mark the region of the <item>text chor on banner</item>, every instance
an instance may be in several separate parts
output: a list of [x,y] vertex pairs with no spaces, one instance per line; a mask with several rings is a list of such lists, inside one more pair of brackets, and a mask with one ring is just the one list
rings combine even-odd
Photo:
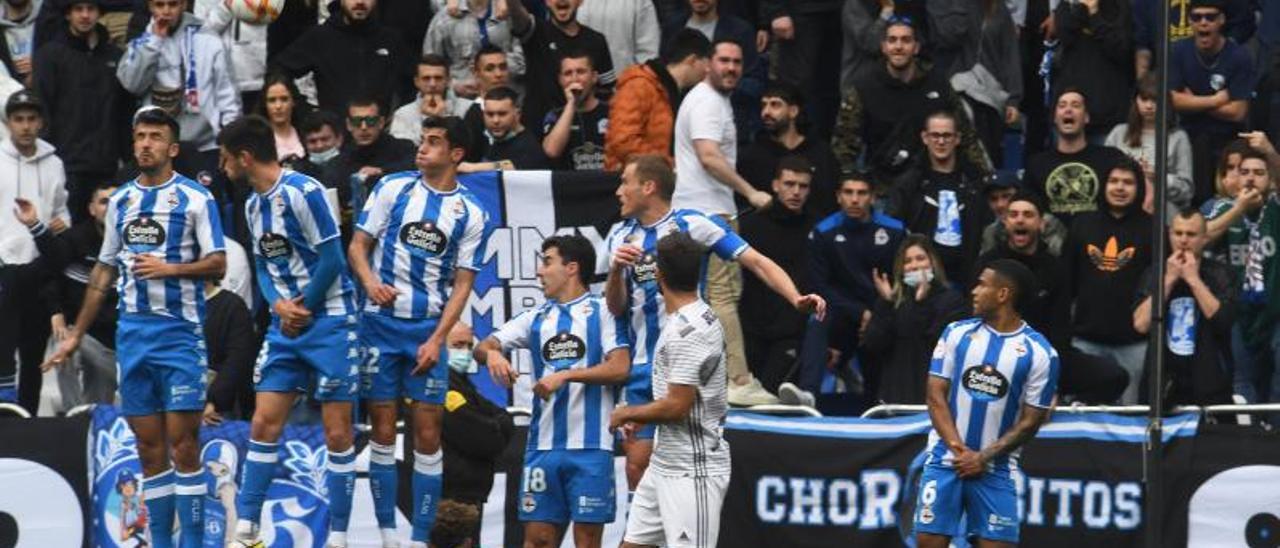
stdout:
[[[782,418],[734,413],[725,427],[733,456],[733,473],[722,519],[721,546],[912,546],[911,527],[922,453],[930,426],[925,414],[888,419]],[[1142,447],[1146,418],[1058,413],[1022,454],[1021,473],[1016,476],[1023,546],[1079,546],[1080,541],[1094,541],[1111,546],[1142,546]],[[1280,496],[1273,487],[1280,477],[1280,438],[1261,430],[1219,425],[1200,426],[1193,414],[1166,418],[1166,478],[1171,478],[1166,510],[1169,546],[1273,546],[1280,533]],[[1245,537],[1272,544],[1246,544]]]

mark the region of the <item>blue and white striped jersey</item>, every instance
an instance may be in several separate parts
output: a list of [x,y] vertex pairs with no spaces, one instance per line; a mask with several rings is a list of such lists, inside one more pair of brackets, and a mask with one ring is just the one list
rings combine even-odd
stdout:
[[[978,318],[952,322],[939,339],[931,360],[930,374],[950,381],[949,408],[963,442],[971,450],[980,451],[1000,438],[1015,424],[1023,403],[1040,408],[1050,408],[1056,390],[1059,372],[1059,356],[1045,337],[1024,323],[1021,328],[1011,333],[999,333]],[[927,463],[950,467],[954,457],[934,429],[929,438]],[[990,466],[996,471],[1013,471],[1017,466],[1018,450],[1008,455],[995,459]]]
[[369,300],[364,311],[409,319],[435,318],[440,315],[450,293],[456,269],[479,270],[483,265],[487,215],[475,197],[462,185],[447,194],[431,188],[415,170],[386,175],[376,185],[358,218],[356,227],[370,235],[376,242],[372,255],[371,268],[383,283],[395,287],[400,293],[391,307],[380,307]]
[[[653,225],[646,226],[634,219],[628,219],[611,233],[606,240],[606,252],[600,259],[606,267],[619,246],[627,244],[641,248],[644,254],[641,260],[626,270],[625,279],[628,292],[630,339],[633,343],[632,362],[638,364],[650,363],[666,314],[657,281],[656,246],[659,239],[674,232],[685,231],[696,241],[706,246],[719,257],[725,260],[733,260],[749,249],[749,245],[719,217],[710,217],[693,210],[673,210]],[[705,275],[708,256],[703,262],[703,279],[699,286],[705,288]]]
[[[610,313],[602,297],[587,293],[577,299],[562,304],[549,300],[539,307],[527,310],[500,327],[490,335],[499,342],[504,353],[517,349],[528,349],[532,355],[534,382],[555,371],[592,367],[600,364],[611,351],[628,348],[625,323]],[[613,438],[608,431],[608,418],[615,405],[616,387],[578,383],[565,383],[548,401],[534,397],[527,448],[531,450],[613,450]]]
[[[281,299],[292,299],[304,294],[318,266],[320,245],[340,236],[336,221],[324,195],[324,187],[311,177],[289,170],[283,170],[277,183],[265,193],[252,193],[245,205],[246,220],[252,236],[255,257],[262,261],[271,279],[258,282],[271,283]],[[355,313],[353,285],[348,270],[344,267],[327,290],[323,310],[312,312],[317,316],[339,316]]]
[[117,268],[117,287],[120,314],[154,314],[201,324],[204,317],[204,281],[200,279],[170,277],[161,279],[141,280],[135,277],[133,269],[136,258],[144,254],[158,257],[171,264],[194,262],[214,253],[224,253],[223,234],[216,203],[210,192],[199,184],[175,172],[170,180],[160,185],[150,187],[142,186],[135,180],[124,184],[111,195],[104,222],[106,228],[97,261]]

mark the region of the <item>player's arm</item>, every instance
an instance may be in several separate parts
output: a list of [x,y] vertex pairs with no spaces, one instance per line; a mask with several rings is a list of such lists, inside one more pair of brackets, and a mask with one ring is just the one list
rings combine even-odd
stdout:
[[683,420],[688,417],[697,396],[697,387],[692,385],[678,384],[672,383],[668,385],[667,395],[663,398],[647,404],[634,406],[630,405],[617,408],[611,417],[610,428],[615,429],[627,423],[651,424],[656,423],[670,423]]
[[940,376],[930,375],[928,379],[926,401],[931,424],[943,442],[952,452],[957,454],[968,451],[961,438],[950,410],[949,394],[951,381]]
[[357,229],[353,233],[348,250],[348,261],[352,273],[365,290],[371,301],[380,306],[389,306],[393,304],[398,292],[394,287],[384,284],[374,275],[368,258],[375,244],[372,236],[363,230]]
[[739,256],[738,261],[745,267],[752,272],[777,294],[782,297],[795,308],[802,313],[814,313],[818,319],[822,320],[825,315],[826,303],[822,297],[816,294],[801,295],[789,275],[778,265],[770,259],[752,248],[749,248]]
[[607,276],[604,291],[606,306],[611,314],[621,317],[627,313],[628,303],[628,292],[625,277],[626,265],[620,264],[616,261],[612,261]]
[[66,360],[78,347],[86,331],[94,322],[105,299],[116,279],[117,271],[115,267],[99,262],[94,267],[91,271],[81,307],[69,336],[60,343],[54,353],[41,365],[41,369],[46,371],[52,367],[62,365]]
[[451,293],[444,307],[436,328],[427,340],[419,348],[417,358],[417,365],[411,374],[420,374],[436,365],[447,335],[457,323],[460,317],[473,288],[476,275],[476,271],[460,268],[456,270]]
[[513,369],[502,348],[502,344],[494,337],[490,336],[481,341],[473,351],[473,357],[480,364],[486,366],[493,380],[501,386],[510,387],[515,383],[518,373]]
[[202,280],[222,278],[225,272],[225,254],[221,250],[207,254],[198,260],[188,263],[167,263],[163,259],[153,255],[141,254],[136,257],[132,269],[135,276],[139,279],[144,280],[166,278],[186,278]]
[[1018,420],[1008,432],[993,443],[978,453],[983,465],[1000,456],[1008,454],[1020,447],[1035,436],[1041,426],[1047,419],[1050,409],[1023,403]]
[[537,382],[533,389],[534,393],[540,397],[547,398],[561,388],[565,383],[572,382],[597,385],[616,385],[627,381],[630,371],[631,358],[629,349],[625,347],[619,347],[608,353],[602,362],[585,368],[563,370],[545,376]]

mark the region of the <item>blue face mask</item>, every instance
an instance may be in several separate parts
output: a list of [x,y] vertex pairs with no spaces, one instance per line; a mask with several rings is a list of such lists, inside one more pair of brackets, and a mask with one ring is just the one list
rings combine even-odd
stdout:
[[468,374],[475,373],[478,369],[472,355],[471,349],[461,348],[450,348],[448,351],[448,364],[451,369],[462,374]]

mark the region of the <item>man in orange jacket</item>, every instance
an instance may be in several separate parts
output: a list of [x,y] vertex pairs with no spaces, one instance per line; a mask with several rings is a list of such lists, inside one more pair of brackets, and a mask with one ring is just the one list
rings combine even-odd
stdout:
[[675,115],[683,92],[704,79],[707,70],[712,44],[698,31],[683,29],[672,40],[662,61],[654,60],[628,68],[619,79],[615,93],[610,103],[609,126],[605,142],[605,169],[619,171],[629,157],[641,154],[656,154],[672,160],[672,144]]

